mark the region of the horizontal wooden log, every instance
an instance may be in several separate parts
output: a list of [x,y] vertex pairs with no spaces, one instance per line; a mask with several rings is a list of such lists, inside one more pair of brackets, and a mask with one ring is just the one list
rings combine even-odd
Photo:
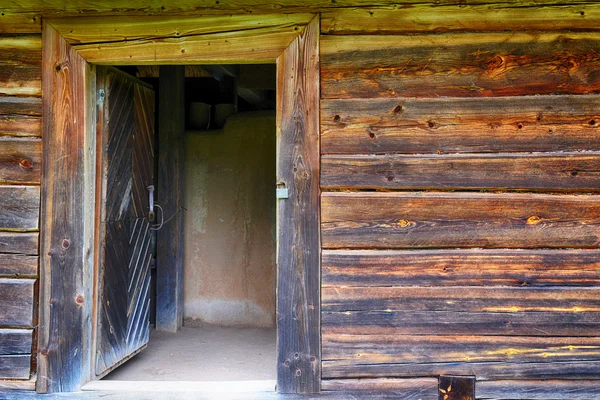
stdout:
[[557,30],[597,30],[600,22],[600,9],[597,5],[548,5],[529,10],[519,7],[508,7],[496,4],[483,5],[471,4],[450,4],[446,2],[433,4],[414,4],[411,8],[402,5],[390,6],[330,9],[321,14],[321,32],[327,34],[394,34],[428,32],[441,32],[462,31],[466,32],[485,31],[534,31]]
[[37,230],[39,225],[40,190],[39,186],[0,186],[0,230],[25,231],[30,231]]
[[49,22],[70,44],[75,45],[144,40],[171,38],[182,38],[196,36],[209,35],[247,30],[264,29],[271,29],[276,30],[288,27],[290,31],[297,31],[307,25],[315,15],[309,14],[272,14],[246,15],[224,14],[226,15],[161,17],[151,16],[116,16],[110,19],[110,24],[105,18],[83,17],[73,18],[53,19]]
[[13,12],[4,10],[0,14],[0,33],[5,34],[18,34],[37,33],[41,33],[41,23],[42,19],[40,15],[35,13],[25,13]]
[[37,66],[26,66],[0,65],[0,95],[9,96],[41,96],[41,67]]
[[29,379],[30,375],[31,363],[31,355],[0,355],[0,379]]
[[41,116],[42,112],[42,107],[41,98],[37,97],[15,97],[10,96],[6,97],[0,97],[0,115],[7,116],[13,115],[28,116]]
[[339,366],[333,361],[323,361],[322,372],[323,379],[350,378],[402,377],[404,378],[445,375],[449,374],[458,375],[471,375],[482,381],[496,379],[516,380],[521,379],[563,379],[567,376],[571,379],[598,379],[598,369],[600,365],[600,361],[566,362],[544,362],[534,363],[493,362],[473,363],[466,362],[446,363],[427,363],[417,364],[413,363],[395,364],[356,364],[348,366]]
[[3,68],[8,65],[17,66],[36,66],[41,68],[42,52],[42,43],[40,33],[33,35],[10,35],[0,36],[0,67]]
[[365,192],[361,193],[323,193],[321,199],[322,243],[324,248],[446,248],[467,247],[490,248],[597,248],[600,242],[600,196],[588,196],[529,194],[455,193],[387,193]]
[[556,337],[453,336],[433,336],[423,335],[415,336],[393,335],[324,335],[322,339],[323,361],[329,361],[329,365],[337,367],[359,365],[386,364],[481,362],[509,362],[516,363],[535,362],[600,361],[600,338]]
[[598,327],[600,323],[600,314],[596,312],[524,312],[502,313],[479,312],[435,311],[387,311],[368,311],[322,312],[322,334],[365,335],[472,335],[493,336],[497,335],[512,336],[594,336],[598,334]]
[[485,313],[483,312],[498,313],[546,312],[571,313],[600,312],[600,289],[592,288],[526,288],[480,287],[327,287],[322,289],[322,310],[326,312],[350,312],[439,311]]
[[4,138],[0,137],[0,184],[40,184],[42,153],[42,144],[40,139],[34,140]]
[[[4,391],[3,395],[4,394],[11,393],[13,399],[18,397],[23,398],[27,398],[27,396],[32,394],[37,395],[35,391],[36,381],[36,375],[32,375],[28,380],[0,380],[0,391]],[[12,400],[9,396],[6,400]],[[25,394],[25,396],[22,395]]]
[[600,92],[600,77],[596,72],[600,66],[600,59],[596,56],[600,40],[600,32],[541,33],[531,34],[519,33],[483,33],[475,35],[453,34],[392,36],[378,35],[322,36],[321,41],[321,98],[425,97],[451,96],[464,97],[512,96],[543,94],[591,94]]
[[513,400],[517,399],[538,400],[556,399],[557,400],[586,400],[600,398],[600,380],[578,380],[566,379],[564,380],[513,380],[483,381],[477,382],[477,399],[486,400]]
[[0,115],[0,136],[36,137],[41,137],[41,117],[37,116],[6,115],[5,115]]
[[38,256],[34,256],[18,254],[6,254],[0,253],[0,277],[37,277],[38,273]]
[[33,330],[29,329],[0,329],[0,355],[32,354],[32,344]]
[[322,255],[322,288],[332,287],[409,286],[542,286],[600,286],[600,250],[480,250],[466,249],[464,250],[323,250]]
[[[243,20],[237,21],[237,17],[229,17],[233,22],[224,28],[219,25],[225,17],[196,18],[186,19],[177,18],[177,25],[182,27],[181,32],[172,26],[152,17],[136,19],[139,23],[131,24],[131,18],[124,18],[119,26],[126,35],[129,30],[136,40],[110,41],[75,46],[76,50],[83,58],[92,63],[117,65],[122,64],[191,64],[206,63],[213,64],[226,63],[230,64],[241,63],[274,63],[276,59],[301,32],[314,16],[310,14],[297,14],[286,16],[259,16],[249,18],[257,28],[249,29]],[[59,32],[66,34],[71,30],[69,23],[57,25]],[[78,37],[71,37],[71,41],[88,40],[83,28]],[[160,36],[169,32],[170,36],[157,38],[157,31]],[[206,18],[208,22],[204,29],[202,21]],[[237,29],[238,25],[247,27]],[[246,23],[250,23],[246,15]],[[211,50],[206,52],[209,45]],[[106,21],[100,23],[105,25]]]
[[321,150],[323,154],[364,153],[406,153],[480,153],[569,151],[600,150],[600,144],[596,139],[600,123],[600,95],[578,96],[559,95],[555,96],[535,96],[488,98],[385,99],[331,99],[321,101]]
[[4,232],[0,231],[0,253],[35,255],[39,254],[38,247],[39,233],[35,232],[18,233],[14,232]]
[[35,280],[31,279],[12,279],[0,278],[0,326],[13,327],[21,327],[28,328],[32,327],[33,321],[34,293],[34,288]]
[[499,189],[565,192],[595,192],[600,190],[600,153],[558,153],[458,155],[324,155],[321,160],[321,189],[398,189],[421,190],[462,190]]
[[421,400],[429,399],[432,400],[438,400],[438,378],[409,379],[387,378],[381,378],[377,379],[343,379],[325,380],[321,382],[321,391],[366,392],[378,392],[395,393],[400,399]]

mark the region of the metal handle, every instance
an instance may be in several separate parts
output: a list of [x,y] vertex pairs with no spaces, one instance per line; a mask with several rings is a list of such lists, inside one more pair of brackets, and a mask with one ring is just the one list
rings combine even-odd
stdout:
[[147,187],[147,188],[149,192],[149,208],[148,219],[150,222],[154,221],[155,216],[154,207],[154,187],[155,186],[151,185]]

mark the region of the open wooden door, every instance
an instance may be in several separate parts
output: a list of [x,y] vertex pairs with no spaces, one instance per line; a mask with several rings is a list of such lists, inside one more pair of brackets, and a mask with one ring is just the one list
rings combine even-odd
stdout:
[[149,340],[149,303],[151,244],[151,228],[149,189],[154,183],[154,92],[144,83],[114,68],[98,66],[97,71],[97,92],[98,98],[97,123],[99,166],[98,181],[100,185],[97,215],[101,216],[98,230],[100,243],[98,277],[98,296],[95,367],[97,376],[104,375],[143,348]]

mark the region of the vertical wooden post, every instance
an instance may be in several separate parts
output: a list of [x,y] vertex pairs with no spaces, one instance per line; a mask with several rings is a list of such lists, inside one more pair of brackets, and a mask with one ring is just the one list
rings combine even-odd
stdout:
[[60,392],[75,391],[90,378],[91,343],[92,331],[94,228],[95,169],[95,85],[94,70],[60,35],[52,26],[44,23],[42,72],[43,90],[43,165],[40,236],[40,297],[37,392]]
[[185,114],[184,93],[185,73],[184,66],[161,66],[159,76],[159,105],[158,109],[159,163],[157,196],[158,202],[162,207],[164,220],[176,215],[158,231],[157,242],[157,289],[156,326],[157,330],[176,332],[183,324],[183,212],[181,208],[183,185],[183,138],[185,126]]
[[289,190],[288,199],[279,199],[277,205],[277,328],[278,332],[277,389],[279,393],[316,393],[320,391],[321,368],[320,335],[320,192],[319,183],[320,161],[319,116],[319,20],[318,15],[277,59],[277,178],[279,186],[284,186]]

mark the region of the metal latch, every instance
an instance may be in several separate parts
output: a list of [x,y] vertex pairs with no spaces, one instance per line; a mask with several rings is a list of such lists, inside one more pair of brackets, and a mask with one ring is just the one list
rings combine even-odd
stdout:
[[153,221],[155,217],[154,206],[154,187],[155,186],[151,185],[146,188],[149,192],[149,208],[148,219],[151,223]]
[[280,182],[277,183],[276,194],[276,198],[279,199],[286,199],[289,197],[289,193],[287,187],[286,189],[285,184],[286,183]]

